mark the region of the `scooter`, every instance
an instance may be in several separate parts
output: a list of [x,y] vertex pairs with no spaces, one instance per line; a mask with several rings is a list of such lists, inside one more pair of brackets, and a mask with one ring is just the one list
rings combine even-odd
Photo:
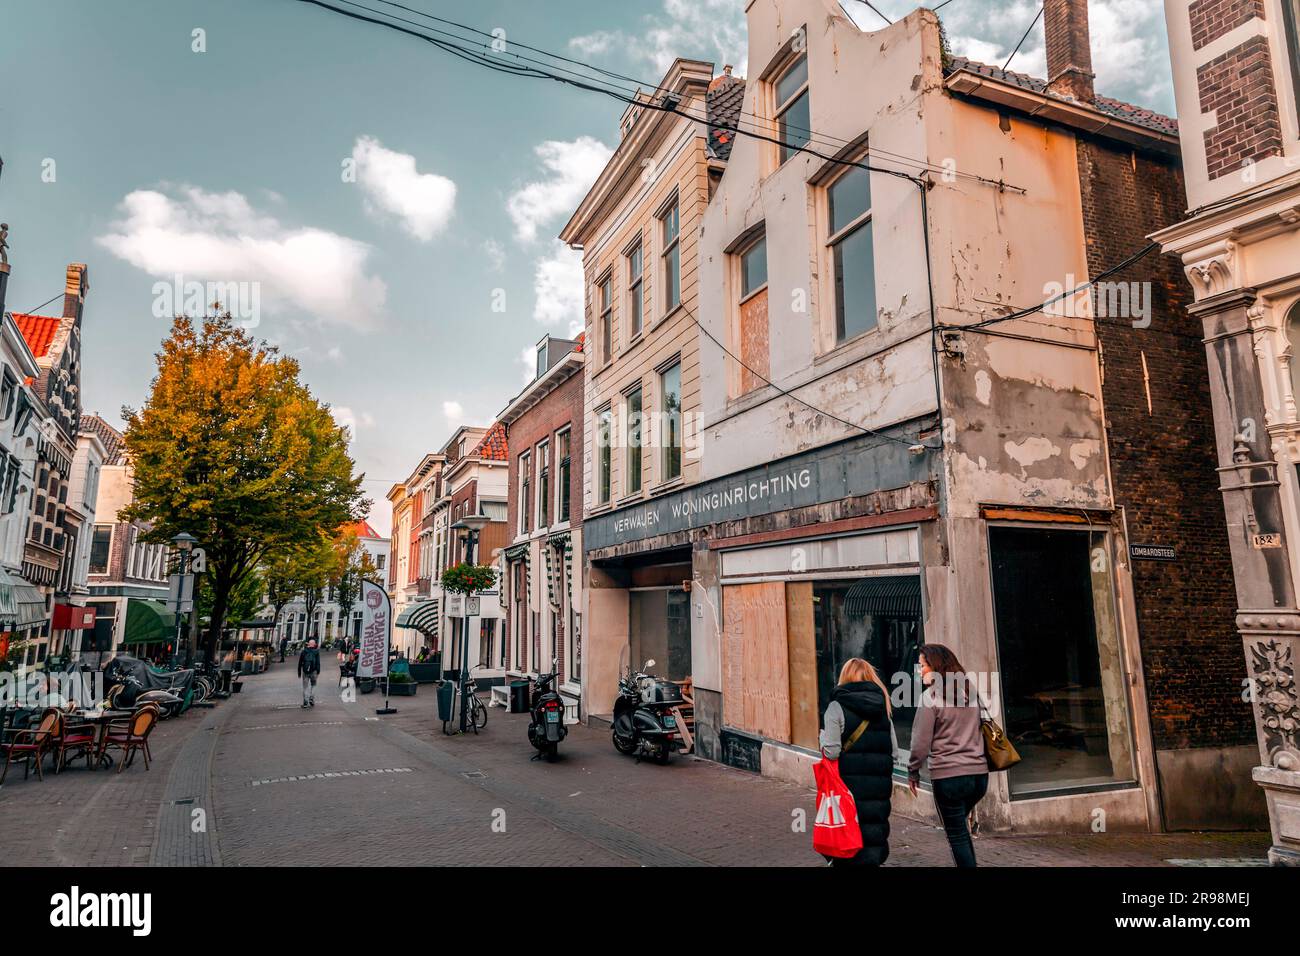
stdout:
[[619,680],[619,695],[614,704],[612,738],[615,749],[626,755],[649,756],[659,765],[667,764],[673,752],[685,746],[674,715],[668,711],[682,703],[681,687],[670,681],[661,680],[647,672],[656,662],[652,659],[646,661],[641,672],[627,673]]
[[558,659],[553,659],[551,673],[541,675],[533,682],[528,733],[529,742],[539,751],[532,759],[539,759],[544,756],[551,763],[558,758],[558,745],[568,733],[564,725],[564,703],[554,686],[558,671]]

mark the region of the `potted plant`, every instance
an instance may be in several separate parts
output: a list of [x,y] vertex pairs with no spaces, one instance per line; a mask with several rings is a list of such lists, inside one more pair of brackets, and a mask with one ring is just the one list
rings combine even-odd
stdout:
[[387,681],[387,691],[392,696],[414,696],[418,689],[418,683],[408,673],[390,672]]

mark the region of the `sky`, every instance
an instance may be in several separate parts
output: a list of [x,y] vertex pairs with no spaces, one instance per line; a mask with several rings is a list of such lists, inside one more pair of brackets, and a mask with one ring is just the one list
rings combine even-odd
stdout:
[[[580,257],[554,238],[616,145],[620,102],[555,82],[492,73],[419,40],[294,0],[0,0],[0,220],[10,225],[8,311],[28,311],[61,292],[67,263],[87,262],[90,287],[84,314],[83,404],[120,427],[122,406],[142,405],[172,313],[200,303],[185,283],[230,282],[222,298],[252,332],[300,361],[304,381],[351,431],[351,450],[365,476],[372,525],[386,535],[391,522],[385,493],[460,424],[489,424],[530,376],[532,347],[545,334],[568,336],[581,327]],[[677,55],[747,70],[743,0],[402,0],[405,6],[654,83]],[[1162,5],[1154,0],[1092,0],[1090,13],[1098,91],[1171,114],[1174,110]],[[1039,0],[952,0],[940,10],[953,52],[1002,66],[1036,15]],[[1041,21],[1011,61],[1011,68],[1041,76],[1045,72]],[[841,2],[863,29],[877,29],[884,21],[859,0]],[[894,20],[917,6],[905,0],[874,0],[881,13]],[[357,1],[416,22],[419,17],[378,0]]]

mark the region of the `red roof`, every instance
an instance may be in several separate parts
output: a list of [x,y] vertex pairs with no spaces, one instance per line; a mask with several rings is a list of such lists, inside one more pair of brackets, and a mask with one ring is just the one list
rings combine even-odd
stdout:
[[356,534],[358,538],[379,538],[378,533],[369,524],[367,520],[363,519],[358,521],[345,524],[341,529]]
[[505,425],[501,422],[495,422],[487,432],[471,454],[485,459],[501,461],[508,461],[507,439]]
[[47,354],[62,320],[61,318],[14,312],[12,316],[33,354],[38,359]]

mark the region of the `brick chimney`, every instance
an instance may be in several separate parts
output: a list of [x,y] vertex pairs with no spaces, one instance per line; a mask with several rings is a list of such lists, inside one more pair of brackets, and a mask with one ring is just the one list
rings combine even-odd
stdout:
[[1095,99],[1088,18],[1088,0],[1046,0],[1044,8],[1045,42],[1048,79],[1048,88],[1051,92],[1072,97],[1078,101],[1091,104]]

